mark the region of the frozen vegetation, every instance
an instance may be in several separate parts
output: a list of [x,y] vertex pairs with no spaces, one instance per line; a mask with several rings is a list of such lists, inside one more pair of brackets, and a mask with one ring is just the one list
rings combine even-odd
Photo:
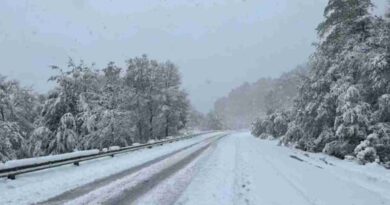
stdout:
[[[186,93],[181,87],[181,78],[176,65],[170,62],[158,62],[145,56],[129,59],[126,68],[119,68],[112,62],[99,71],[92,66],[87,66],[82,62],[77,64],[70,60],[67,70],[55,66],[51,67],[59,73],[50,79],[56,83],[56,87],[47,94],[40,95],[29,89],[21,87],[18,82],[8,80],[4,77],[0,77],[0,161],[5,161],[24,158],[66,153],[78,150],[104,149],[110,147],[114,148],[128,146],[134,143],[143,143],[168,137],[176,134],[185,128],[188,120],[189,104]],[[191,125],[196,126],[196,122]]]
[[100,153],[99,152],[99,150],[95,149],[96,150],[77,151],[69,153],[54,155],[38,157],[14,160],[7,161],[6,163],[0,163],[0,170],[5,169],[9,169],[17,167],[26,166],[43,163],[55,161],[59,160],[63,160],[72,158],[79,157],[87,156]]
[[227,96],[219,99],[215,102],[214,110],[210,113],[218,117],[221,127],[229,129],[241,129],[250,127],[253,121],[260,116],[264,117],[269,113],[279,109],[289,109],[292,107],[294,98],[298,91],[298,87],[301,77],[306,74],[308,69],[306,65],[302,65],[297,67],[291,71],[284,74],[278,78],[273,79],[269,78],[262,78],[254,83],[245,83],[237,88],[233,89]]
[[279,138],[282,144],[313,152],[321,152],[341,158],[354,159],[362,164],[375,162],[390,168],[390,75],[389,64],[390,22],[388,16],[383,17],[374,15],[372,11],[374,6],[370,0],[356,0],[348,1],[330,0],[325,10],[325,21],[319,24],[317,30],[320,39],[316,45],[316,50],[309,62],[309,72],[302,77],[294,105],[291,109],[285,109],[271,110],[266,117],[259,118],[253,125],[253,134],[262,138],[275,137]]

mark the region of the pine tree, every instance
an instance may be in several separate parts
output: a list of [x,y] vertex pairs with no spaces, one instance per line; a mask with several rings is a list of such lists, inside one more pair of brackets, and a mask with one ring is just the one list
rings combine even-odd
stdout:
[[325,56],[334,57],[343,50],[345,45],[349,42],[357,40],[358,41],[364,41],[369,35],[368,33],[371,26],[372,17],[369,12],[374,6],[371,2],[371,0],[329,0],[324,12],[325,21],[319,24],[317,30],[322,41],[319,46]]
[[[330,0],[325,10],[325,20],[317,28],[320,39],[316,51],[310,61],[311,70],[308,76],[304,77],[292,113],[292,117],[286,132],[281,140],[285,144],[293,145],[301,149],[318,152],[324,152],[342,158],[348,155],[354,155],[362,163],[377,161],[390,167],[390,114],[388,108],[390,104],[390,90],[389,49],[390,25],[389,21],[373,15],[369,12],[374,5],[368,0]],[[265,120],[259,120],[254,124],[253,133],[258,136],[273,135],[275,124],[272,119],[277,113],[272,112]]]
[[300,89],[295,108],[293,119],[285,136],[282,141],[287,144],[293,143],[299,148],[312,151],[321,151],[342,158],[348,155],[355,155],[361,163],[377,161],[384,163],[389,162],[390,145],[389,114],[387,110],[390,78],[389,63],[389,39],[390,35],[388,23],[379,17],[373,16],[370,12],[373,5],[369,0],[346,0],[340,1],[330,0],[325,12],[325,21],[319,25],[318,29],[321,40],[311,61],[311,71],[309,77],[305,79]]

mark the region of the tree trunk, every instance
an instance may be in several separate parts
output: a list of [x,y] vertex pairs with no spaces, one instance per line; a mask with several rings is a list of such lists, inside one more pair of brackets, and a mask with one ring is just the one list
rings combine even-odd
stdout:
[[2,119],[2,121],[5,121],[5,119],[3,107],[1,107],[0,112]]
[[166,119],[166,124],[165,133],[165,137],[168,137],[169,135],[169,116],[167,116]]
[[153,115],[151,114],[149,119],[150,127],[149,131],[150,133],[150,138],[153,139],[154,139],[153,132]]

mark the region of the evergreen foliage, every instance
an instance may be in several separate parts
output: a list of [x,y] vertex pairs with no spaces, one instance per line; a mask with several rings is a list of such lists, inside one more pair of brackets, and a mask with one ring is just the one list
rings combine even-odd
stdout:
[[[307,151],[322,152],[341,158],[353,155],[360,163],[375,162],[390,165],[389,156],[390,150],[389,135],[390,117],[389,113],[390,97],[389,41],[390,33],[388,19],[376,16],[371,13],[373,5],[370,0],[330,0],[324,12],[325,20],[317,28],[320,39],[317,45],[317,49],[310,60],[310,70],[308,76],[302,80],[292,111],[291,120],[285,133],[280,133],[275,137],[282,137],[281,142]],[[263,129],[263,125],[274,115],[273,111],[265,120],[255,123],[253,133],[258,136],[264,133],[272,134],[267,129]]]

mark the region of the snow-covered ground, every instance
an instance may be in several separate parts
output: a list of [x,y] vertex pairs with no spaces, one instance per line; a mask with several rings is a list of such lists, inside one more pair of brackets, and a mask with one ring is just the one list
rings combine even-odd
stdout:
[[[321,154],[308,153],[276,145],[278,141],[261,140],[252,136],[248,133],[236,133],[223,138],[215,143],[204,142],[169,157],[124,177],[111,182],[88,193],[68,202],[72,204],[94,204],[102,202],[106,204],[123,204],[123,200],[115,201],[115,197],[126,199],[125,194],[139,194],[130,201],[134,204],[161,205],[175,204],[180,205],[227,205],[231,204],[244,205],[277,205],[390,205],[390,171],[378,165],[373,164],[362,166],[352,162],[341,160]],[[0,204],[24,204],[43,200],[63,192],[94,180],[145,162],[210,137],[210,134],[201,137],[147,150],[141,151],[119,156],[113,159],[105,159],[93,161],[76,168],[72,166],[23,175],[14,181],[6,180],[0,181]],[[205,149],[180,166],[176,166],[202,148]]]
[[[164,191],[169,190],[176,186],[182,192],[175,204],[180,205],[217,205],[222,204],[227,205],[231,204],[254,205],[271,205],[275,204],[284,205],[375,205],[390,204],[390,171],[376,165],[362,166],[352,162],[344,161],[320,154],[310,154],[284,147],[277,146],[277,142],[257,139],[247,133],[240,133],[231,135],[221,140],[208,156],[199,159],[197,164],[190,165],[155,188],[150,193],[139,200],[140,204],[171,204],[164,203]],[[187,183],[185,188],[179,186]]]
[[84,162],[78,167],[71,165],[25,174],[18,176],[16,180],[10,180],[3,178],[0,179],[0,205],[13,204],[11,205],[18,204],[19,205],[35,203],[48,199],[75,188],[94,181],[136,166],[170,153],[190,145],[219,134],[220,133],[212,133],[185,140],[157,147],[131,152],[126,154],[118,155],[113,158],[105,158]]
[[302,205],[309,204],[314,205],[375,205],[390,204],[390,171],[377,165],[361,166],[352,162],[344,161],[320,154],[310,154],[278,146],[276,141],[261,140],[253,137],[248,133],[240,133],[225,138],[220,142],[212,155],[204,162],[196,175],[176,204],[186,204],[190,205],[205,204],[250,204],[259,205],[263,204]]

